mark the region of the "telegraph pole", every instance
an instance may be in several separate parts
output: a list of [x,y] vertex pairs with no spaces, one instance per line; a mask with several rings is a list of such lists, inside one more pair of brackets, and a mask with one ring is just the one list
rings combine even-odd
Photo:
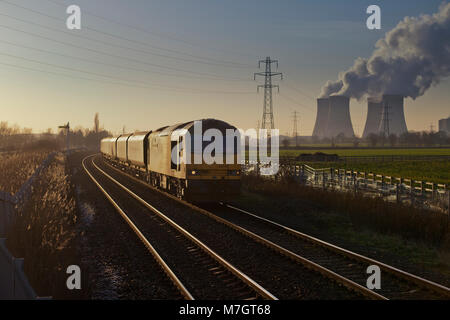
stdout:
[[69,140],[70,126],[69,121],[68,123],[62,126],[57,127],[60,129],[65,129],[66,131],[66,142],[67,146],[66,147],[68,152],[69,148]]
[[296,112],[295,110],[293,113],[293,137],[295,137],[295,144],[297,148],[298,146],[298,132],[297,127],[299,119],[297,110]]
[[282,80],[283,78],[282,73],[276,72],[271,72],[271,67],[272,63],[276,63],[278,69],[278,60],[271,60],[269,56],[264,60],[260,60],[258,64],[258,68],[262,67],[261,66],[261,62],[265,64],[265,72],[254,73],[254,80],[256,80],[256,76],[265,76],[265,81],[264,85],[258,85],[257,89],[259,93],[259,88],[264,88],[263,116],[262,119],[262,129],[275,129],[274,122],[273,111],[272,88],[276,87],[279,92],[279,85],[272,85],[272,77],[275,76],[280,75]]

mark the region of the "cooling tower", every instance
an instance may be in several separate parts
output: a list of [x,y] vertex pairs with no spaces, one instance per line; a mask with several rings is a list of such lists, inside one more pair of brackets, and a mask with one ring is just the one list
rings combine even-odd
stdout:
[[383,95],[383,109],[381,119],[379,126],[379,131],[381,134],[389,132],[389,134],[395,134],[398,136],[406,132],[407,132],[407,128],[404,113],[404,97],[400,95]]
[[329,97],[329,108],[327,125],[326,136],[329,137],[335,137],[339,135],[339,134],[343,134],[347,137],[354,137],[354,131],[352,125],[350,116],[349,103],[350,99],[345,96],[334,95]]
[[440,119],[438,123],[439,127],[438,128],[439,132],[444,132],[448,134],[450,133],[450,117],[445,119]]
[[366,121],[364,130],[362,138],[367,138],[371,133],[378,134],[383,110],[383,105],[381,99],[374,98],[369,96],[368,100],[368,109]]
[[316,136],[321,138],[325,136],[327,127],[328,116],[329,108],[329,99],[327,98],[321,98],[317,99],[317,113],[316,120],[313,132],[313,136]]

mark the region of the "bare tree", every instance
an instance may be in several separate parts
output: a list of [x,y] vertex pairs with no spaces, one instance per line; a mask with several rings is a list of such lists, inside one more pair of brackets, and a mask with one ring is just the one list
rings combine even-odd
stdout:
[[94,131],[97,135],[99,133],[99,129],[100,125],[99,120],[99,116],[98,111],[95,115],[94,120]]
[[20,128],[18,124],[14,124],[14,126],[12,128],[12,134],[15,135],[19,134],[20,132]]
[[10,130],[8,126],[8,122],[7,121],[3,121],[1,122],[0,123],[0,136],[5,136],[10,135]]
[[390,134],[388,138],[390,143],[391,147],[395,146],[397,144],[398,138],[396,134]]
[[368,138],[369,144],[371,147],[375,147],[378,144],[379,140],[379,136],[377,134],[373,133],[372,133],[370,134],[369,134]]

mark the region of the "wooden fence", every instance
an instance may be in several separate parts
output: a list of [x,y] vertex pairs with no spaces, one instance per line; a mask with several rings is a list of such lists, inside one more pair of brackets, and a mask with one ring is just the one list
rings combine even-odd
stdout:
[[[399,203],[408,203],[415,206],[419,206],[449,212],[450,204],[450,194],[449,185],[390,176],[378,174],[370,172],[364,172],[342,169],[328,168],[316,169],[305,164],[285,163],[280,163],[277,175],[269,178],[276,179],[280,179],[284,177],[292,178],[302,184],[314,187],[348,192],[363,193],[361,194],[380,196],[389,201],[395,201]],[[244,174],[259,174],[261,164],[251,164],[247,163],[244,167]]]

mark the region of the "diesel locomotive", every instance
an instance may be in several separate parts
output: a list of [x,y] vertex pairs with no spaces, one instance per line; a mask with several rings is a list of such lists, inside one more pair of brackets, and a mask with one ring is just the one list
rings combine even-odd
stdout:
[[[152,185],[191,202],[211,202],[226,201],[231,199],[240,193],[241,182],[240,145],[240,138],[238,130],[226,122],[214,119],[204,119],[164,127],[150,131],[138,132],[105,138],[101,142],[101,153],[106,160],[112,162],[126,172]],[[208,132],[220,133],[223,139],[219,142],[209,136]],[[213,156],[214,161],[212,162],[204,157],[205,152]],[[221,148],[210,148],[213,142]],[[235,135],[230,139],[226,136],[233,132]]]

